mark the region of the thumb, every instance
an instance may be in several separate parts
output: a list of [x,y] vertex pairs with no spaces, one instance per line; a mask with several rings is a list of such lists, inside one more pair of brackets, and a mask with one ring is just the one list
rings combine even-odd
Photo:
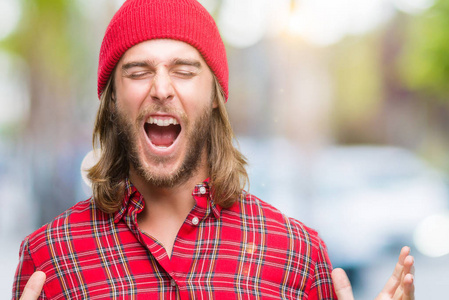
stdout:
[[44,272],[40,271],[35,271],[29,279],[20,298],[20,300],[34,300],[39,298],[42,289],[46,279],[46,276]]
[[344,270],[340,268],[335,268],[332,272],[331,276],[333,281],[335,291],[339,300],[354,300],[351,284]]

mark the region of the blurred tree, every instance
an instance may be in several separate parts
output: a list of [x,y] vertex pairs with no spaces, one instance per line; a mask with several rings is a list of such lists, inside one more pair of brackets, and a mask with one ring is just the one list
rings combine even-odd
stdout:
[[404,82],[412,90],[419,91],[431,96],[449,101],[449,33],[449,0],[436,0],[435,4],[421,15],[415,16],[409,19],[408,26],[408,30],[399,65]]
[[421,117],[424,121],[421,127],[423,129],[422,140],[417,150],[437,167],[449,173],[449,157],[448,153],[449,141],[447,134],[449,126],[449,21],[449,0],[435,0],[434,5],[422,14],[408,18],[407,31],[401,53],[397,65],[403,84],[415,94],[413,96],[421,102]]
[[363,36],[349,36],[331,48],[330,61],[330,67],[334,80],[334,84],[335,102],[332,111],[332,115],[334,135],[337,142],[346,144],[369,143],[382,143],[386,141],[383,132],[379,130],[378,121],[378,117],[381,112],[385,97],[384,89],[383,72],[381,65],[382,32],[377,31]]
[[333,47],[333,57],[331,66],[334,73],[335,83],[335,106],[333,111],[334,131],[337,142],[349,144],[386,144],[398,146],[413,150],[420,149],[427,136],[427,118],[425,112],[427,108],[418,96],[416,92],[410,91],[408,87],[404,86],[402,74],[397,67],[397,62],[401,59],[404,48],[404,34],[406,26],[412,17],[403,13],[398,13],[395,17],[377,30],[359,37],[348,37]]
[[48,221],[75,202],[76,189],[77,185],[71,179],[74,168],[78,169],[73,160],[76,153],[76,145],[72,138],[77,136],[77,131],[72,113],[73,99],[72,73],[75,68],[72,58],[78,43],[71,34],[70,23],[75,18],[80,18],[71,0],[22,0],[22,19],[16,31],[1,43],[1,47],[21,57],[27,65],[28,74],[24,77],[23,84],[28,86],[30,101],[30,105],[28,118],[18,133],[17,148],[22,149],[19,168],[23,168],[23,175],[30,180],[23,183],[30,186],[32,195],[31,201],[37,201],[36,223],[42,224]]

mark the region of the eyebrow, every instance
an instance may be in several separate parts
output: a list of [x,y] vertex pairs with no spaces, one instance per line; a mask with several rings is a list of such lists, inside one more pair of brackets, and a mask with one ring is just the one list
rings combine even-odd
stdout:
[[184,65],[193,66],[199,69],[201,69],[202,65],[200,61],[193,59],[185,59],[177,58],[172,61],[173,66],[174,65]]
[[134,67],[147,67],[152,65],[154,65],[147,61],[131,61],[133,62],[126,63],[122,65],[122,70],[127,70]]
[[[126,63],[122,65],[122,70],[125,71],[129,70],[130,68],[137,67],[155,67],[156,63],[154,61],[144,60],[142,61],[133,61]],[[178,66],[180,65],[184,65],[196,67],[196,68],[201,69],[202,65],[201,62],[195,59],[174,58],[170,63],[172,65]]]

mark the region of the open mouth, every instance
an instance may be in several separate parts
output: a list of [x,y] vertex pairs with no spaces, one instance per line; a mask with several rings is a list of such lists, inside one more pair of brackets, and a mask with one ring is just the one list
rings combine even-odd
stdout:
[[144,126],[147,135],[149,139],[153,145],[159,148],[167,148],[171,146],[175,142],[181,131],[181,127],[176,119],[172,117],[166,116],[151,116],[146,122]]

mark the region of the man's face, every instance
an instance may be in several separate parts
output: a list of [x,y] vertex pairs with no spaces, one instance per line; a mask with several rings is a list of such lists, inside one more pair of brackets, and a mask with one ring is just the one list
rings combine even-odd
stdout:
[[207,137],[209,132],[212,108],[216,106],[212,99],[213,75],[205,62],[197,50],[189,44],[178,41],[166,39],[146,41],[132,47],[123,56],[116,67],[114,86],[115,84],[116,119],[121,139],[129,153],[128,157],[131,164],[131,170],[148,182],[159,186],[170,187],[185,181],[197,168],[207,168],[207,161],[204,153]]

